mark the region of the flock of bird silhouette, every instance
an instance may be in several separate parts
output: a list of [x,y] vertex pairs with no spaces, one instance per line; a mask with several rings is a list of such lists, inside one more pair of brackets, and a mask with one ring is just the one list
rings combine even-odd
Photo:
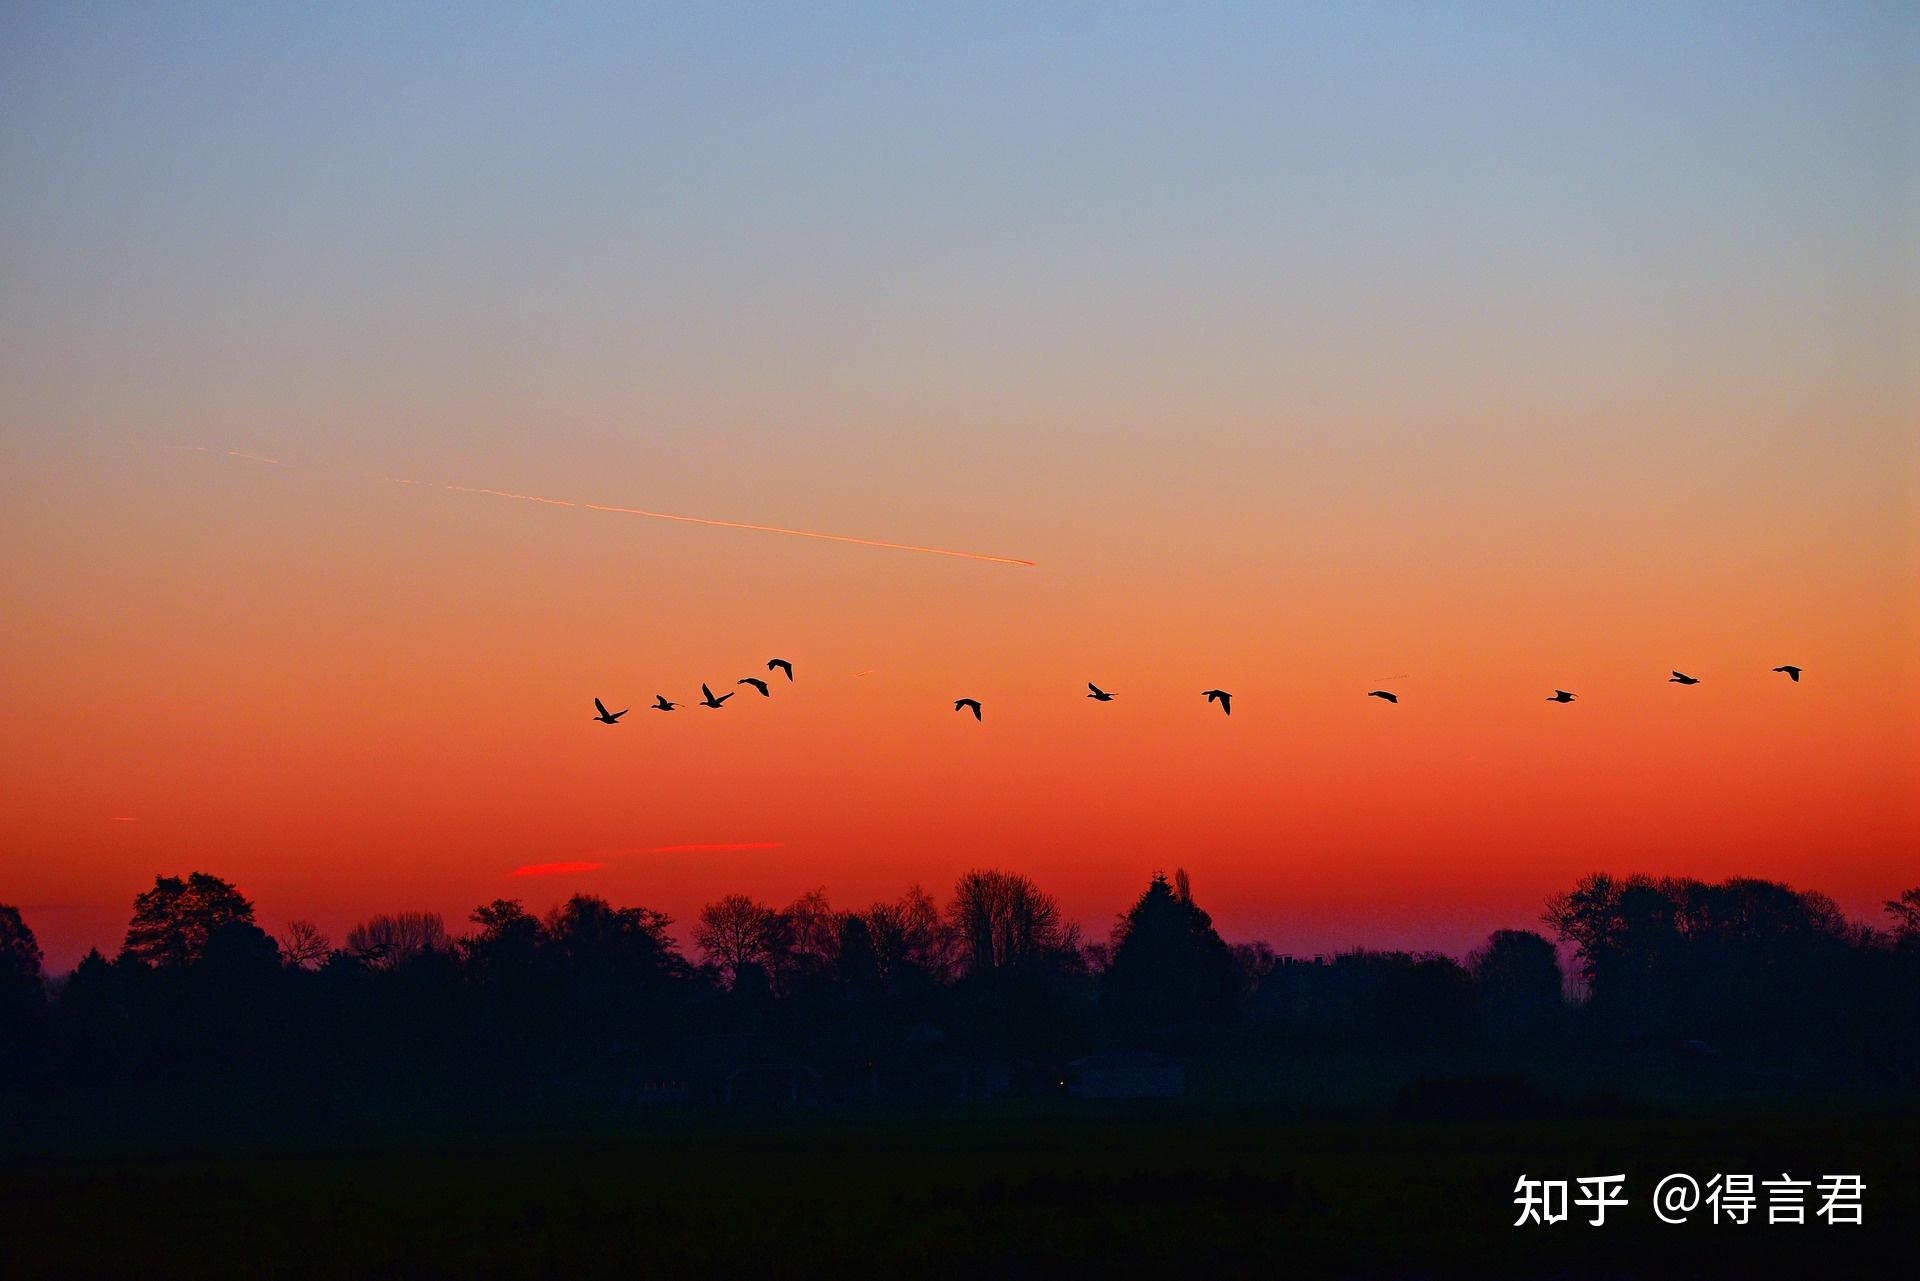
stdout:
[[[1232,693],[1217,688],[1201,691],[1207,703],[1218,703],[1224,714],[1231,716]],[[591,719],[610,725],[618,723],[628,710],[610,711],[597,696],[593,701],[598,714]],[[983,719],[982,702],[974,698],[959,698],[953,704],[955,712],[971,712],[977,722]],[[703,682],[700,706],[718,709],[735,694],[730,692],[716,696]],[[767,670],[784,672],[787,682],[794,680],[793,664],[787,660],[775,658],[767,661]],[[739,679],[736,684],[751,686],[763,697],[771,697],[768,680],[755,677]],[[1089,681],[1087,698],[1104,703],[1113,701],[1115,694]],[[1803,668],[1788,664],[1772,668],[1773,672],[1787,675],[1792,682],[1799,683]],[[1674,669],[1667,683],[1698,685],[1701,679]],[[1563,704],[1575,701],[1577,695],[1557,688],[1546,700]],[[657,694],[651,710],[672,711],[681,706]],[[1398,694],[1385,690],[1372,690],[1366,696],[1398,704]]]

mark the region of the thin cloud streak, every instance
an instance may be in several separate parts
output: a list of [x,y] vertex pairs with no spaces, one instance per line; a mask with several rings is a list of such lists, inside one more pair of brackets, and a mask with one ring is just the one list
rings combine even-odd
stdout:
[[512,877],[523,878],[577,874],[596,871],[606,867],[605,862],[589,861],[562,861],[556,862],[525,865],[515,869],[508,874]]

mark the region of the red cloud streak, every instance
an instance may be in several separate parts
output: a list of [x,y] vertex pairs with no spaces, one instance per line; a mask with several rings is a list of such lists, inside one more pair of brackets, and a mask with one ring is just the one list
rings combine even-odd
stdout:
[[563,861],[525,865],[515,869],[509,874],[513,877],[536,877],[588,872],[597,870],[606,866],[604,862],[588,861]]

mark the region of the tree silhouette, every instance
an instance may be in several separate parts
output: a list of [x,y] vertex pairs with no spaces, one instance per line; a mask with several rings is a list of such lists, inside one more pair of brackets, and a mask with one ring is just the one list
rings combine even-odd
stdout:
[[786,950],[789,934],[788,923],[778,911],[736,892],[704,906],[692,932],[694,942],[712,963],[720,967],[731,983],[744,965],[767,968]]
[[1031,966],[1060,950],[1069,940],[1057,902],[1023,875],[993,870],[974,870],[963,875],[956,884],[948,914],[967,972],[976,974],[1012,970]]
[[544,925],[554,951],[573,972],[583,975],[601,973],[644,983],[683,976],[687,969],[668,931],[672,923],[670,916],[645,908],[615,908],[602,897],[577,894],[551,912]]
[[1485,945],[1470,954],[1467,967],[1477,990],[1483,1022],[1489,1034],[1497,1040],[1522,1042],[1548,1039],[1559,1031],[1564,1012],[1563,977],[1557,953],[1550,941],[1533,931],[1499,930],[1490,935]]
[[[194,1092],[215,1091],[240,1125],[261,1123],[258,1109],[321,1117],[591,1107],[660,1083],[719,1103],[731,1074],[756,1063],[817,1074],[823,1099],[933,1099],[995,1079],[1017,1091],[1057,1082],[1072,1059],[1129,1044],[1252,1066],[1275,1046],[1378,1055],[1397,1072],[1410,1054],[1462,1047],[1516,1075],[1553,1071],[1561,1038],[1584,1054],[1645,1056],[1649,1037],[1675,1049],[1694,1038],[1760,1066],[1806,1062],[1836,1081],[1908,1081],[1920,1056],[1920,891],[1895,899],[1891,933],[1847,925],[1828,898],[1767,881],[1589,876],[1547,906],[1589,984],[1584,1002],[1565,1002],[1554,944],[1532,931],[1498,930],[1461,965],[1449,957],[1386,951],[1296,959],[1259,943],[1228,946],[1181,872],[1154,876],[1100,945],[1083,947],[1055,901],[1024,875],[979,869],[960,877],[944,910],[919,888],[856,912],[839,912],[816,890],[779,912],[742,894],[716,899],[690,932],[711,964],[695,968],[679,953],[665,914],[578,894],[537,918],[520,900],[498,899],[474,909],[465,936],[450,943],[437,916],[374,915],[334,953],[310,924],[290,922],[282,949],[253,923],[252,904],[217,876],[160,877],[138,900],[120,961],[92,952],[26,1023],[0,1009],[0,1097],[76,1117],[99,1102],[164,1127],[207,1115]],[[0,908],[0,990],[40,999],[40,951],[16,910]]]
[[903,968],[911,968],[928,977],[945,977],[949,968],[950,954],[950,937],[932,896],[915,883],[895,903],[875,902],[863,914],[877,969],[883,979],[899,974]]
[[469,921],[479,927],[479,933],[461,938],[459,946],[471,969],[481,977],[532,973],[538,954],[549,940],[545,926],[517,900],[497,899],[476,909],[470,914]]
[[32,930],[24,923],[18,908],[0,903],[0,1028],[19,1025],[38,1017],[46,1003],[42,975],[42,953]]
[[1819,992],[1839,980],[1851,940],[1846,922],[1828,897],[1761,880],[1737,877],[1714,885],[1686,878],[1612,877],[1595,874],[1549,902],[1545,919],[1577,949],[1588,990],[1588,1013],[1629,1036],[1769,1036],[1790,1023],[1803,1026],[1836,1010]]
[[851,995],[866,996],[876,989],[881,978],[876,953],[866,921],[860,914],[849,914],[841,919],[841,931],[837,949],[835,978]]
[[208,873],[193,872],[186,878],[157,876],[153,888],[136,897],[135,910],[120,953],[122,959],[162,968],[181,967],[201,960],[211,937],[224,926],[236,923],[253,924],[254,906],[229,883]]
[[325,960],[331,949],[330,941],[313,922],[306,920],[294,920],[289,922],[279,940],[281,955],[286,964],[299,969],[314,969]]
[[1217,933],[1208,914],[1194,903],[1185,873],[1180,870],[1173,884],[1157,872],[1135,904],[1119,921],[1113,935],[1111,959],[1103,976],[1105,996],[1118,1016],[1131,1026],[1142,1027],[1194,1021],[1224,1022],[1235,1016],[1242,978],[1230,949]]
[[782,912],[784,943],[778,959],[787,984],[831,972],[837,963],[840,934],[840,914],[833,910],[824,889],[815,889],[800,896]]
[[450,946],[442,917],[434,913],[404,912],[396,914],[378,914],[351,929],[346,939],[346,951],[364,964],[375,969],[392,969],[426,954],[445,950]]
[[60,989],[57,1011],[62,1030],[75,1047],[73,1062],[77,1075],[92,1076],[126,1043],[130,1021],[119,969],[95,948],[88,951]]
[[1892,920],[1892,931],[1896,941],[1902,945],[1920,945],[1920,886],[1907,890],[1897,899],[1884,902],[1884,910]]
[[231,921],[217,928],[209,935],[200,965],[210,972],[208,977],[215,982],[262,978],[282,966],[282,958],[276,940],[250,921]]
[[1244,996],[1251,996],[1280,963],[1281,959],[1270,944],[1262,940],[1255,940],[1250,942],[1231,944],[1230,949],[1240,973]]
[[1473,1028],[1474,992],[1468,972],[1451,958],[1434,954],[1413,956],[1403,952],[1378,954],[1383,962],[1373,1004],[1378,1029],[1389,1044],[1401,1049],[1442,1046],[1467,1040]]
[[76,1002],[84,1002],[103,993],[113,980],[113,966],[97,948],[90,948],[76,967],[61,990],[61,1001],[63,1005]]

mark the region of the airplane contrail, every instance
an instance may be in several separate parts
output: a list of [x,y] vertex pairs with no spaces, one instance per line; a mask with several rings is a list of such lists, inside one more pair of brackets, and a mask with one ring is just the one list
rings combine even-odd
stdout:
[[560,499],[483,487],[475,487],[388,477],[393,483],[437,488],[450,491],[590,511],[775,534],[1024,567],[1036,567],[1036,562],[1027,559],[865,538],[855,536],[664,512],[614,505]]
[[852,536],[700,517],[670,514],[617,506],[583,503],[583,507],[589,510],[761,532],[765,532],[889,549],[1029,567],[1034,567],[1036,562],[1025,559],[871,539]]
[[[766,533],[1022,567],[1036,567],[1036,562],[1028,559],[793,528],[562,499],[491,488],[382,476],[385,482],[551,506]],[[245,451],[188,445],[165,446],[213,457],[224,457],[277,466],[286,466],[283,460]]]
[[216,450],[203,446],[173,446],[176,448],[205,455],[216,455],[277,466],[282,465],[282,460],[237,450]]

